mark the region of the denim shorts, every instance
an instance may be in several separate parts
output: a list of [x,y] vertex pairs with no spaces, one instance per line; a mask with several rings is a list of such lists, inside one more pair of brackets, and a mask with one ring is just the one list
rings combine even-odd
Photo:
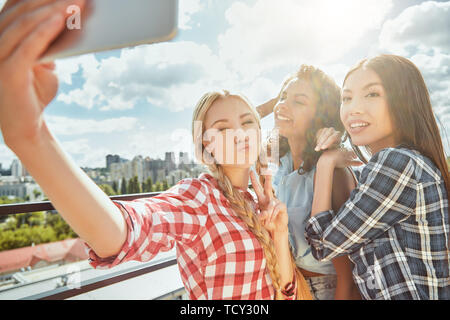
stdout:
[[326,276],[309,277],[305,278],[310,287],[313,298],[317,300],[334,300],[334,297],[337,284],[337,275],[324,275]]

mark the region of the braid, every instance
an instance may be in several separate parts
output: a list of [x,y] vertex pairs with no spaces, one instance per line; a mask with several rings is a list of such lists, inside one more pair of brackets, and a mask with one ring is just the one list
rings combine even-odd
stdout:
[[280,276],[278,270],[278,262],[273,242],[267,230],[263,227],[258,218],[249,204],[238,190],[238,189],[233,186],[227,176],[224,174],[222,166],[218,165],[211,165],[210,170],[212,174],[217,180],[219,185],[225,196],[230,203],[232,207],[238,215],[246,224],[252,233],[253,233],[260,243],[263,249],[274,288],[278,291],[280,288]]
[[[218,182],[220,188],[224,195],[230,203],[232,208],[247,226],[260,243],[262,247],[274,289],[279,293],[280,289],[280,276],[278,270],[278,262],[273,242],[269,233],[262,225],[250,204],[243,196],[238,189],[234,187],[228,177],[224,174],[223,167],[217,164],[215,157],[205,150],[202,138],[204,131],[203,121],[209,108],[217,99],[231,96],[227,90],[222,93],[218,92],[213,92],[207,93],[201,98],[194,111],[192,123],[192,136],[196,144],[195,155],[200,162],[207,166],[210,172]],[[250,104],[246,98],[240,95],[233,95],[245,101],[258,123],[260,129],[260,118],[256,110]],[[264,181],[260,157],[256,164],[256,170],[263,184]]]

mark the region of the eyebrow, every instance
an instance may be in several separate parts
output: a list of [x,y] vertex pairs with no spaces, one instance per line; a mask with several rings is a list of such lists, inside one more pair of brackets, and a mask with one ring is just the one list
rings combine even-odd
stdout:
[[[364,86],[362,89],[365,90],[373,86],[377,85],[382,86],[382,84],[378,82],[374,82],[370,83]],[[348,89],[344,89],[343,92],[352,92],[352,91]]]
[[[219,119],[221,120],[216,120],[211,126],[211,127],[215,125],[216,123],[221,122],[228,122],[228,119]],[[240,117],[241,119],[245,117],[250,115],[250,116],[253,114],[249,113],[244,113],[246,114],[242,114]]]

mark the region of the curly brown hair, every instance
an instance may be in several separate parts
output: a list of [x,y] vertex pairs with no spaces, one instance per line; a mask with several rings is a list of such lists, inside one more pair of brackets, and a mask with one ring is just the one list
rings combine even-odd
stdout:
[[[334,129],[342,132],[344,128],[340,118],[339,112],[341,99],[341,92],[340,88],[335,81],[321,70],[312,66],[303,64],[296,73],[286,79],[280,91],[280,95],[291,80],[296,79],[300,79],[309,83],[317,97],[316,112],[306,133],[306,145],[302,153],[303,165],[299,170],[300,174],[310,171],[316,164],[322,152],[316,152],[314,149],[316,145],[316,135],[319,129],[329,127],[333,127]],[[279,158],[283,157],[290,149],[287,138],[279,136]],[[272,134],[268,142],[268,149],[269,151],[273,136]]]

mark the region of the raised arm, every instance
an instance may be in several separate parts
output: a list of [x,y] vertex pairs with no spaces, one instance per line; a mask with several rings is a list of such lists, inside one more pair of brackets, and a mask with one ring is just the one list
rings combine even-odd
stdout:
[[126,223],[120,211],[103,191],[86,175],[64,151],[48,129],[43,116],[44,109],[56,95],[58,84],[57,78],[53,73],[54,64],[39,64],[38,60],[49,44],[61,32],[65,25],[66,9],[71,3],[82,7],[84,0],[60,1],[39,0],[31,1],[13,1],[9,0],[0,14],[0,126],[5,143],[18,157],[43,190],[56,209],[80,237],[84,239],[102,258],[118,253],[126,239],[127,233]]
[[256,109],[259,114],[261,118],[261,119],[267,116],[271,113],[272,113],[275,106],[278,101],[278,97],[276,98],[270,99],[270,100],[256,107]]
[[[305,235],[310,242],[315,257],[320,260],[329,260],[341,255],[349,254],[357,250],[372,240],[377,238],[397,223],[410,217],[414,212],[416,197],[415,165],[413,159],[403,151],[392,148],[388,148],[378,152],[362,170],[359,183],[343,206],[335,213],[331,208],[330,196],[333,177],[332,173],[337,164],[334,160],[329,159],[323,162],[319,159],[317,174],[317,183],[322,183],[320,188],[315,189],[311,219],[307,222]],[[353,160],[347,159],[338,162],[345,163],[347,167]],[[330,155],[343,151],[335,150],[326,152]]]

